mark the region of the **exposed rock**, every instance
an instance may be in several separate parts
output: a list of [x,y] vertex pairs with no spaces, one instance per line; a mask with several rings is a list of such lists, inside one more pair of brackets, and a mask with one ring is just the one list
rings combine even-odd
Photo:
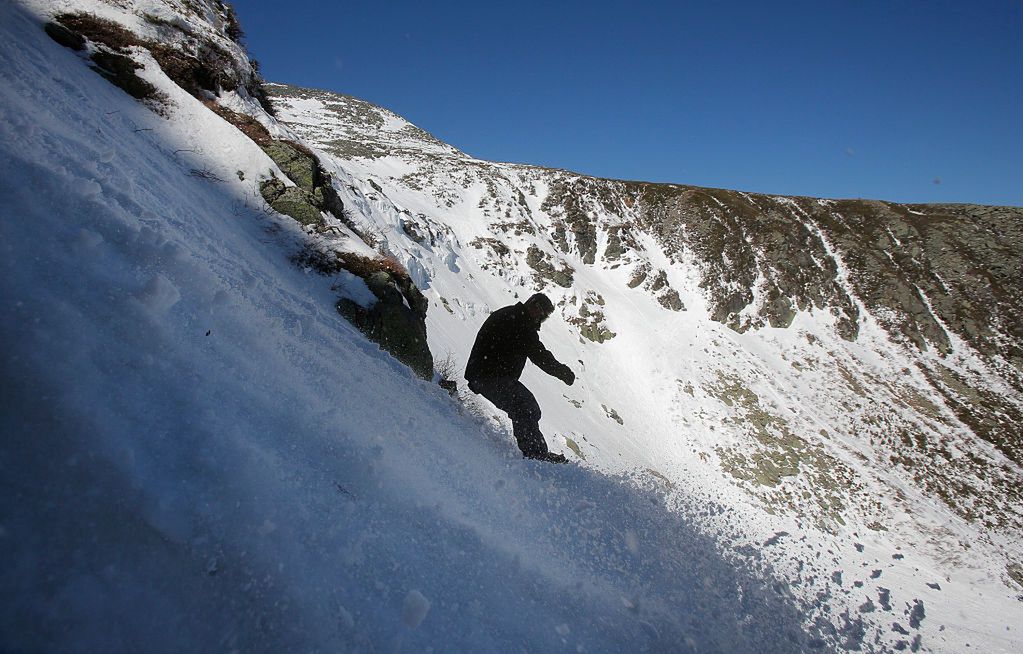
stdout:
[[[558,227],[562,233],[555,233],[555,241],[564,252],[578,254],[585,264],[594,264],[597,248],[597,227],[594,215],[599,210],[608,210],[617,211],[619,207],[614,191],[606,180],[597,180],[579,177],[555,180],[542,206],[552,217],[560,219],[564,223]],[[565,234],[565,225],[572,236],[571,246]]]
[[608,230],[608,238],[604,253],[605,260],[612,261],[619,260],[624,255],[626,250],[620,237],[620,227],[614,227]]
[[425,320],[428,306],[428,302],[407,276],[402,276],[386,270],[378,270],[365,275],[364,280],[372,293],[376,296],[377,302],[367,309],[347,299],[340,300],[337,305],[338,312],[355,325],[372,340],[376,342],[394,357],[407,365],[419,376],[425,379],[431,379],[433,375],[433,358],[428,346]]
[[563,262],[561,268],[556,268],[551,262],[551,257],[536,246],[532,245],[528,248],[526,264],[536,272],[538,284],[543,287],[545,279],[565,288],[570,288],[573,284],[574,270]]
[[319,210],[312,202],[310,195],[298,187],[288,187],[281,181],[275,178],[271,178],[260,183],[260,193],[269,206],[279,213],[286,215],[305,225],[317,225],[323,220]]
[[677,291],[673,289],[669,288],[657,298],[659,303],[665,308],[674,311],[681,311],[685,309],[685,307]]
[[608,418],[612,419],[620,425],[624,425],[624,421],[620,416],[615,409],[607,407],[607,406],[602,404],[601,406]]
[[1019,406],[1006,397],[985,387],[980,380],[973,380],[950,367],[939,365],[934,367],[918,366],[933,387],[941,394],[947,406],[956,414],[957,418],[965,424],[977,435],[990,443],[1016,464],[1023,466],[1023,433],[1019,430],[1023,422],[1023,413]]
[[[817,515],[820,528],[833,529],[833,523],[843,524],[842,512],[845,506],[845,494],[854,479],[852,472],[818,445],[809,442],[792,433],[787,422],[770,411],[739,377],[720,372],[718,383],[704,388],[707,392],[732,410],[734,416],[727,421],[751,435],[757,446],[752,450],[717,449],[723,468],[736,478],[757,484],[754,491],[768,506],[782,505],[805,515]],[[786,487],[798,484],[801,477],[806,480],[802,499],[797,500]]]
[[278,166],[285,175],[300,188],[310,193],[319,185],[320,168],[315,156],[308,152],[304,152],[294,144],[286,141],[273,141],[267,145],[261,146],[264,151]]
[[790,326],[795,318],[796,312],[791,299],[788,296],[780,294],[780,290],[774,289],[769,296],[765,309],[770,326],[777,328],[786,328]]
[[581,449],[576,441],[569,437],[565,435],[566,444],[581,460],[587,460]]
[[1016,563],[1010,563],[1006,565],[1006,571],[1009,577],[1014,581],[1023,589],[1023,565]]
[[666,272],[660,269],[649,283],[648,289],[655,293],[665,287],[668,284]]
[[322,210],[330,213],[353,229],[358,235],[359,231],[355,226],[350,224],[344,204],[339,195],[332,185],[332,181],[329,175],[321,175],[322,180],[322,184],[314,189],[312,196],[313,204]]
[[579,327],[581,337],[600,344],[613,338],[617,335],[609,329],[604,322],[605,316],[601,308],[605,303],[604,298],[594,291],[589,291],[579,307],[578,316],[567,316],[566,321]]
[[399,223],[402,230],[410,239],[422,245],[429,245],[430,243],[428,236],[424,235],[414,221],[402,218]]
[[496,255],[500,258],[504,258],[510,254],[510,249],[504,243],[497,239],[493,238],[484,238],[480,237],[473,240],[470,245],[477,249],[488,248]]
[[598,322],[588,322],[580,325],[580,333],[583,338],[598,343],[603,343],[615,337],[616,333],[612,332],[604,325]]
[[644,282],[647,278],[651,269],[650,264],[644,263],[634,270],[627,284],[631,288],[635,288]]

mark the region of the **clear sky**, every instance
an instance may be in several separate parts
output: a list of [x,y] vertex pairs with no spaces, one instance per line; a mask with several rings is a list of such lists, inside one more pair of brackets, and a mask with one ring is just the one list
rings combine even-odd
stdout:
[[909,202],[972,202],[1023,206],[1023,0],[851,1],[593,2],[354,2],[234,0],[251,54],[260,61],[266,79],[347,93],[390,109],[441,139],[478,158],[560,167],[600,177],[682,183],[778,194],[875,198]]

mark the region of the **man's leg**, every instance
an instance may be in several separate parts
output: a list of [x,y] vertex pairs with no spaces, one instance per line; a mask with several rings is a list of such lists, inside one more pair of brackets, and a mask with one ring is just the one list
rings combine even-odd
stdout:
[[539,405],[532,393],[518,380],[488,380],[488,382],[480,385],[481,394],[509,416],[512,422],[514,436],[523,455],[530,458],[542,459],[548,457],[548,448],[539,427],[541,412]]

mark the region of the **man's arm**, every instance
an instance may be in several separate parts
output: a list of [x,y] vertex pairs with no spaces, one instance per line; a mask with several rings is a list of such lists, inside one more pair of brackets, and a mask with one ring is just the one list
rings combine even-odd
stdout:
[[573,385],[575,378],[574,372],[566,365],[558,361],[549,350],[547,350],[537,337],[535,342],[531,343],[527,355],[529,359],[543,371],[552,376],[559,379],[568,385]]

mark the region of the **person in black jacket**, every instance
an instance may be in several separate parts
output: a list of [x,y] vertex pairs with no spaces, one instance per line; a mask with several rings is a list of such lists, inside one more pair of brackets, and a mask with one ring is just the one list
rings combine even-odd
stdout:
[[550,453],[539,427],[540,408],[534,396],[519,380],[527,358],[542,370],[569,385],[574,383],[575,375],[569,367],[557,361],[540,341],[538,333],[541,325],[554,311],[553,302],[545,295],[537,292],[525,302],[502,308],[492,313],[480,328],[469,357],[465,375],[470,390],[483,396],[508,415],[512,422],[514,436],[524,457],[565,463],[564,455]]

